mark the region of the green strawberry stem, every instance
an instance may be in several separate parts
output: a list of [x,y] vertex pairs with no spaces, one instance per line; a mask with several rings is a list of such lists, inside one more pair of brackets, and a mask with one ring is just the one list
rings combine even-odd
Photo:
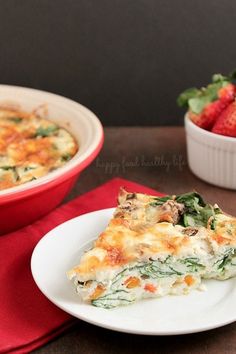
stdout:
[[233,82],[236,78],[236,69],[232,73],[227,76],[224,76],[220,74],[214,74],[212,77],[212,82],[207,87],[203,87],[199,89],[195,88],[190,88],[186,90],[179,95],[177,99],[177,104],[181,107],[185,107],[192,111],[192,112],[196,114],[200,114],[203,110],[206,105],[218,99],[218,91],[223,87]]

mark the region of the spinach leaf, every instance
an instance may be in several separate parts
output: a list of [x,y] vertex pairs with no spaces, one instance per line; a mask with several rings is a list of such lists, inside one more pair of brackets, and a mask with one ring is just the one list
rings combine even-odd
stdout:
[[190,258],[186,258],[180,261],[182,263],[186,265],[190,272],[196,272],[200,270],[201,269],[205,268],[205,266],[200,263],[199,264],[199,259],[196,257],[188,257]]
[[189,211],[194,211],[198,212],[200,209],[200,208],[205,206],[206,204],[201,196],[196,192],[191,192],[180,195],[179,194],[176,198],[176,201],[179,203],[183,203],[188,210]]
[[1,166],[0,169],[7,171],[10,171],[11,169],[14,178],[16,182],[20,180],[20,177],[17,171],[17,170],[16,166],[9,166],[5,165],[7,166]]
[[176,274],[175,272],[171,271],[164,271],[160,269],[156,268],[156,269],[152,267],[148,266],[141,269],[140,268],[140,273],[149,277],[150,278],[154,279],[159,278],[168,277]]
[[18,123],[22,122],[23,118],[19,117],[10,117],[7,119],[13,122],[18,124]]
[[[97,306],[95,307],[100,307],[104,308],[109,309],[116,307],[121,303],[123,305],[134,302],[135,299],[133,298],[129,298],[129,292],[122,289],[120,289],[109,293],[96,299],[92,300],[92,305]],[[128,295],[128,299],[127,297]]]
[[[149,263],[139,270],[141,274],[145,275],[149,275],[152,278],[159,278],[166,277],[174,275],[182,275],[182,273],[173,268],[171,265],[166,262],[167,263],[158,264],[158,261],[154,261],[150,263]],[[168,266],[163,267],[162,264],[166,264]]]
[[125,274],[128,270],[128,268],[127,268],[123,270],[116,275],[112,282],[112,288],[114,285],[115,284],[122,279]]
[[215,230],[216,226],[216,221],[214,217],[211,222],[210,227],[211,230]]
[[35,136],[38,137],[38,136],[42,137],[46,137],[51,135],[56,132],[59,128],[55,125],[51,125],[46,128],[40,127],[36,130]]
[[153,198],[153,202],[152,202],[148,205],[154,206],[158,206],[163,205],[166,201],[170,200],[174,200],[179,203],[186,205],[184,206],[189,210],[196,211],[200,208],[198,207],[204,206],[206,205],[204,201],[200,195],[196,192],[189,192],[191,193],[187,193],[179,195],[175,197],[169,195],[162,197],[157,197]]
[[120,303],[123,305],[128,304],[134,302],[134,300],[130,300],[121,297],[117,298],[108,297],[103,299],[99,298],[95,300],[91,300],[93,301],[91,302],[93,306],[100,307],[107,309],[111,309],[116,307],[120,305]]
[[27,172],[31,170],[36,169],[36,167],[30,166],[25,166],[24,168],[24,172]]
[[65,162],[69,161],[72,157],[71,154],[67,153],[61,156],[61,161]]
[[[178,203],[184,205],[184,211],[178,223],[179,224],[186,227],[188,226],[193,227],[202,226],[206,227],[210,217],[215,217],[215,215],[221,213],[220,207],[216,206],[214,207],[210,204],[206,204],[202,197],[199,193],[195,192],[184,193],[186,194],[177,195],[176,197],[168,195],[169,196],[159,197],[153,198],[153,201],[148,205],[155,207],[163,205],[166,201],[170,200],[174,200]],[[214,229],[215,225],[214,221],[212,221],[211,228]]]
[[220,259],[215,262],[215,265],[217,265],[217,269],[222,272],[223,272],[228,264],[231,264],[232,260],[232,256],[235,254],[235,250],[234,249],[230,249],[224,254],[223,258]]
[[[202,226],[206,227],[208,221],[211,216],[215,217],[215,215],[221,213],[221,211],[218,207],[214,207],[210,204],[206,204],[202,197],[198,193],[194,192],[192,193],[187,193],[176,197],[176,201],[185,205],[185,210],[183,215],[180,221],[186,228],[188,226],[193,227]],[[212,224],[212,228],[213,226],[215,224]]]
[[153,202],[152,202],[148,205],[153,206],[154,206],[154,207],[162,205],[167,201],[171,199],[172,199],[172,197],[168,195],[169,196],[159,197],[153,198]]
[[212,208],[211,208],[207,205],[196,213],[196,212],[189,213],[185,213],[183,216],[183,223],[185,227],[189,227],[187,226],[193,227],[202,226],[206,227],[208,221],[211,216],[214,216],[214,212]]
[[10,170],[14,170],[15,168],[15,166],[11,166],[5,165],[6,166],[1,166],[0,169],[7,170],[5,171]]

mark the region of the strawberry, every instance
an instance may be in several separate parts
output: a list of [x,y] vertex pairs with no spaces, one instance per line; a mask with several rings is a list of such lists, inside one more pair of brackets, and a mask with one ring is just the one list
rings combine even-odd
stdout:
[[178,96],[177,102],[179,106],[188,108],[188,113],[190,118],[195,124],[204,129],[210,130],[215,125],[218,118],[225,109],[235,100],[236,94],[236,87],[233,83],[236,78],[236,71],[227,77],[220,74],[215,74],[212,78],[212,82],[205,87],[199,89],[195,88],[191,88],[186,90]]
[[225,106],[225,104],[219,99],[211,103],[208,103],[200,114],[196,114],[190,111],[189,114],[191,120],[197,125],[202,128],[207,130],[211,129],[220,113],[224,110]]
[[230,83],[225,86],[219,89],[219,90],[217,94],[221,102],[225,103],[225,105],[227,105],[233,101],[235,97],[236,93],[236,86],[231,83]]
[[234,137],[236,137],[236,101],[234,101],[227,106],[219,116],[212,129],[212,132],[218,134]]
[[219,97],[217,100],[207,104],[203,109],[202,113],[199,114],[195,114],[190,111],[190,119],[197,125],[202,128],[207,130],[211,129],[219,116],[224,109],[235,99],[236,91],[236,86],[230,83],[225,86],[219,89],[217,93],[218,97]]

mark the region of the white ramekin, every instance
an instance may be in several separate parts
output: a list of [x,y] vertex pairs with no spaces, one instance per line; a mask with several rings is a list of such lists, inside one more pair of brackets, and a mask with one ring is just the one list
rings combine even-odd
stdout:
[[185,124],[187,143],[187,151],[189,167],[196,176],[207,182],[217,186],[232,189],[236,189],[236,138],[224,136],[212,133],[197,126],[188,118],[188,113],[185,116]]

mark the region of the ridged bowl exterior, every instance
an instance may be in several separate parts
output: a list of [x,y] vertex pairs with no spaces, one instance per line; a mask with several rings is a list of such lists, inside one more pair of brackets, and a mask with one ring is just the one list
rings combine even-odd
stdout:
[[205,130],[197,126],[189,119],[186,113],[185,120],[185,124],[187,144],[188,163],[191,170],[196,176],[205,181],[214,185],[225,188],[236,189],[236,138],[219,135]]

